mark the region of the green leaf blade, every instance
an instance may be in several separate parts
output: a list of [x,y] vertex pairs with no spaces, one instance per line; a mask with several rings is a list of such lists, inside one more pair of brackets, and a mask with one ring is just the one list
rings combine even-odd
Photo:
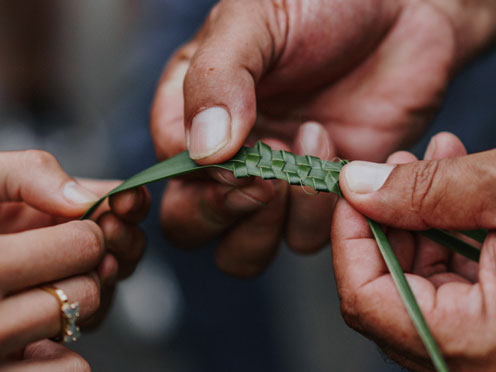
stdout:
[[421,234],[427,237],[437,243],[449,248],[454,251],[472,260],[472,261],[479,262],[480,256],[480,250],[468,243],[462,240],[453,234],[447,231],[443,230],[433,229],[429,229],[431,230],[417,231]]
[[449,369],[435,340],[428,326],[400,265],[381,227],[377,222],[367,219],[378,246],[399,293],[410,317],[422,341],[432,360],[435,367],[438,372],[449,372]]

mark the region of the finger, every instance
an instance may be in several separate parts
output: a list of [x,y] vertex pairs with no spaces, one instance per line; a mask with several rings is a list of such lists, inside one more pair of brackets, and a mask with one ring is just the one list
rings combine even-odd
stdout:
[[166,236],[176,245],[187,248],[197,247],[218,236],[235,223],[244,217],[264,207],[272,198],[274,194],[273,184],[259,179],[252,179],[248,184],[242,187],[230,186],[209,181],[192,182],[185,180],[172,180],[168,184],[162,200],[161,213],[161,225]]
[[[427,278],[437,287],[449,281],[459,281],[459,278],[454,274],[448,273],[450,260],[452,255],[449,249],[430,240],[424,237],[418,236],[418,247],[413,272]],[[466,151],[463,145],[457,137],[450,133],[442,132],[431,138],[424,155],[424,160],[435,160],[466,155]]]
[[65,173],[52,155],[43,151],[33,150],[5,152],[0,154],[0,201],[23,201],[33,207],[47,213],[65,217],[76,217],[82,214],[97,198],[93,193],[83,187]]
[[418,160],[416,156],[409,152],[405,151],[399,151],[392,154],[387,158],[386,163],[391,164],[404,164],[412,162]]
[[389,229],[386,235],[394,253],[404,272],[411,273],[413,269],[415,256],[416,256],[416,243],[413,235],[409,232],[403,230],[395,229]]
[[146,237],[142,230],[137,226],[126,223],[108,211],[98,219],[98,223],[101,227],[103,231],[107,249],[118,259],[118,278],[123,278],[129,276],[134,270],[137,264],[143,255],[146,245]]
[[3,203],[0,209],[0,221],[2,222],[0,225],[0,234],[16,233],[30,229],[35,229],[65,222],[69,220],[68,218],[51,215],[40,211],[22,202],[12,202],[8,203]]
[[108,192],[120,185],[123,182],[120,180],[100,180],[88,178],[82,178],[78,177],[77,179],[78,183],[96,195],[100,197],[104,195]]
[[79,323],[83,332],[90,331],[96,329],[100,325],[107,315],[112,305],[116,287],[114,279],[114,281],[101,282],[100,296],[101,298],[99,309],[92,316],[88,318],[83,320]]
[[[34,229],[67,222],[73,218],[62,217],[55,215],[51,215],[27,205],[23,202],[13,202],[2,205],[0,212],[0,220],[2,223],[0,226],[0,234],[21,232],[30,229]],[[122,181],[104,181],[81,178],[77,178],[77,182],[83,187],[98,196],[101,196],[119,185]],[[94,215],[97,216],[103,211],[109,208],[106,200]]]
[[[209,173],[217,182],[210,180],[199,180],[191,181],[186,179],[172,180],[168,184],[162,200],[161,217],[161,224],[165,234],[174,244],[187,248],[197,247],[220,235],[237,223],[241,223],[244,218],[264,208],[275,195],[275,183],[265,181],[256,177],[240,180],[236,179],[230,171],[217,171]],[[275,149],[288,149],[285,145],[279,141],[265,138],[264,142]]]
[[[96,218],[110,209],[120,218],[129,223],[136,224],[144,220],[149,211],[150,203],[150,196],[148,191],[145,186],[141,186],[132,189],[120,192],[109,197],[98,209],[94,216]],[[101,197],[122,183],[122,181],[114,180],[105,180],[79,179],[77,180],[85,187]]]
[[115,215],[124,221],[131,224],[136,224],[144,220],[149,211],[150,203],[150,196],[145,186],[140,187],[125,191],[111,196],[109,200],[110,208]]
[[[450,267],[450,271],[459,275],[467,280],[472,283],[476,283],[478,280],[478,273],[479,267],[478,262],[475,262],[459,254],[454,253],[451,258]],[[470,242],[477,247],[481,243],[475,242]],[[458,236],[462,239],[468,239],[463,236]]]
[[494,217],[496,210],[494,180],[496,173],[492,166],[496,157],[496,150],[449,159],[422,161],[400,165],[392,165],[363,162],[353,162],[344,167],[340,176],[340,186],[345,197],[357,210],[374,219],[385,224],[411,230],[427,229],[432,227],[456,230],[467,230],[481,228],[494,228],[496,224]]
[[387,269],[365,218],[342,198],[337,203],[332,222],[331,235],[334,273],[335,274],[338,291],[352,292],[357,290],[365,284],[387,273]]
[[[310,253],[320,249],[323,245],[329,241],[331,220],[333,208],[337,200],[337,196],[330,193],[318,193],[308,190],[303,186],[299,187],[290,187],[289,208],[286,227],[286,237],[288,245],[296,252],[305,253]],[[296,153],[303,155],[312,155],[327,160],[332,160],[336,155],[335,150],[324,127],[317,123],[313,122],[308,122],[301,127],[296,137],[295,142],[293,147]]]
[[[416,252],[414,238],[411,233],[402,230],[394,229],[389,229],[387,236],[393,250],[404,272],[412,272],[414,264],[413,264]],[[386,162],[389,164],[404,164],[417,160],[416,156],[409,152],[405,151],[398,151],[389,156]]]
[[[5,355],[30,343],[42,339],[55,337],[61,334],[61,306],[54,296],[40,289],[32,289],[5,298],[0,304],[0,318],[10,320],[0,324],[2,338],[0,340],[0,354]],[[98,310],[100,303],[100,285],[97,275],[79,276],[54,283],[55,287],[62,290],[67,296],[70,303],[76,302],[80,303],[80,320],[82,321],[90,317]]]
[[[44,227],[67,222],[72,218],[56,216],[45,213],[28,205],[23,202],[12,202],[4,204],[0,210],[0,220],[2,223],[0,226],[0,234],[21,232],[26,230]],[[97,196],[101,196],[119,185],[122,181],[104,180],[106,181],[78,178],[77,182],[86,189],[92,192]],[[94,215],[96,217],[104,211],[110,209],[106,200]],[[141,208],[133,207],[138,210],[143,211],[148,208],[145,203]],[[126,192],[134,192],[130,190]]]
[[170,157],[182,151],[186,150],[186,142],[184,124],[184,109],[183,86],[184,78],[189,67],[191,59],[197,49],[198,43],[194,41],[187,44],[176,52],[168,64],[158,85],[151,111],[151,132],[154,143],[157,156],[160,160]]
[[[477,264],[458,254],[453,255],[449,249],[436,243],[429,239],[422,236],[417,236],[417,248],[415,251],[415,261],[412,268],[408,271],[402,264],[403,270],[428,278],[433,284],[437,288],[445,283],[454,281],[467,283],[476,281],[477,273]],[[450,133],[442,132],[432,138],[426,150],[424,157],[427,160],[446,158],[465,155],[466,151],[463,145],[457,137]],[[387,163],[394,164],[403,164],[418,160],[413,154],[404,151],[400,151],[393,154],[388,158]],[[405,253],[402,248],[395,252],[397,256]],[[395,244],[392,244],[394,250]]]
[[[467,151],[461,141],[454,135],[448,132],[441,132],[432,138],[426,151],[425,158],[426,160],[450,158],[466,155]],[[453,275],[457,275],[456,280],[459,281],[476,283],[478,275],[478,263],[475,262],[457,253],[453,253],[450,255],[449,270],[453,272],[448,278],[439,276],[430,279],[439,282],[440,285],[447,280],[454,281]],[[447,250],[446,248],[438,245],[438,251]],[[461,237],[462,239],[466,239],[465,237]]]
[[119,264],[117,260],[113,254],[107,253],[102,260],[97,269],[97,273],[101,283],[105,286],[112,285],[116,282],[119,270]]
[[432,137],[426,149],[424,156],[424,160],[433,160],[449,158],[454,158],[466,155],[467,151],[465,147],[459,138],[453,134],[449,132],[441,132]]
[[487,237],[482,248],[479,266],[479,279],[484,307],[488,319],[493,319],[496,314],[496,233],[492,232]]
[[0,290],[4,293],[19,290],[34,285],[87,272],[96,267],[104,254],[104,238],[100,229],[93,221],[73,221],[64,224],[20,233],[0,236],[0,245],[2,252],[2,260],[0,260]]
[[221,162],[231,158],[244,143],[255,121],[256,109],[255,84],[283,49],[286,25],[284,8],[272,2],[262,2],[228,1],[219,3],[212,11],[207,22],[208,28],[192,60],[184,81],[184,118],[187,142],[191,157],[202,164]]
[[[346,200],[340,198],[335,210],[331,232],[332,242],[333,264],[337,287],[341,302],[341,311],[344,319],[348,325],[378,342],[382,341],[391,344],[397,343],[411,346],[417,355],[423,355],[425,352],[399,296],[367,223],[366,219],[349,205]],[[432,308],[435,296],[435,289],[429,282],[422,278],[407,274],[408,281],[424,314],[428,313]],[[404,244],[404,239],[401,235],[393,236],[389,235],[394,243]]]
[[242,278],[250,278],[261,274],[275,256],[280,242],[283,223],[284,219],[288,185],[282,181],[275,180],[270,182],[274,185],[274,197],[262,208],[246,218],[232,228],[222,239],[216,251],[216,262],[218,267],[223,271],[231,275]]
[[454,271],[452,262],[453,258],[453,255],[450,250],[443,246],[438,244],[423,236],[417,236],[417,248],[414,266],[411,272],[415,274],[426,278],[437,288],[441,287],[443,284],[455,282],[469,284],[474,282],[474,280],[458,271]]
[[46,340],[42,340],[27,346],[24,355],[24,360],[6,364],[0,367],[0,372],[64,372],[69,371],[90,372],[91,368],[86,360],[76,353],[61,344]]

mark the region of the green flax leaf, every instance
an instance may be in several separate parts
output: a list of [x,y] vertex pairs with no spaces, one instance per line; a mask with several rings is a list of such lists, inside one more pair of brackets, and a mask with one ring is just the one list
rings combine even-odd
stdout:
[[232,171],[237,178],[256,176],[265,179],[272,179],[276,178],[284,180],[293,185],[304,185],[319,191],[332,192],[340,195],[338,183],[340,170],[347,161],[333,162],[325,161],[312,156],[298,156],[289,152],[273,150],[267,145],[259,141],[254,148],[243,147],[236,156],[224,163],[218,164],[201,166],[191,160],[187,151],[181,153],[160,163],[154,165],[130,178],[101,198],[85,212],[81,219],[88,219],[106,198],[114,194],[153,182],[177,176],[201,169],[208,168],[220,168]]
[[[462,240],[453,234],[447,231],[443,230],[433,229],[422,231],[418,232],[439,244],[449,248],[458,253],[476,262],[479,262],[480,254],[480,250],[476,248],[470,244]],[[476,230],[473,236],[477,236],[477,238],[480,238],[480,234]],[[467,234],[463,234],[470,237],[472,237]],[[473,232],[466,232],[471,234]]]
[[430,356],[437,371],[442,372],[449,371],[448,367],[436,342],[429,329],[411,289],[400,265],[380,225],[376,222],[368,219],[368,222],[384,260],[411,319]]
[[[265,179],[282,179],[293,185],[307,186],[321,192],[331,192],[341,196],[339,185],[339,173],[347,161],[330,162],[311,156],[299,156],[289,152],[272,150],[268,145],[258,142],[255,147],[243,147],[236,156],[222,164],[200,166],[190,159],[188,152],[184,152],[151,167],[137,174],[109,192],[88,209],[81,219],[90,218],[101,203],[108,197],[119,192],[160,180],[177,176],[201,169],[215,167],[232,171],[237,178],[256,176]],[[385,261],[407,310],[437,370],[442,372],[449,371],[420,310],[401,268],[386,238],[378,224],[369,219],[369,223]],[[439,230],[431,230],[423,233],[432,239],[474,260],[478,259],[477,249],[446,232]],[[464,232],[478,241],[484,233],[476,232]]]
[[479,242],[479,243],[483,243],[488,233],[488,230],[486,229],[479,229],[481,230],[461,231],[459,232],[470,238]]
[[[220,164],[201,166],[191,160],[187,151],[155,165],[135,175],[101,198],[83,215],[82,219],[90,218],[99,205],[108,197],[119,192],[149,183],[187,173],[204,168],[215,167],[232,171],[237,178],[256,176],[265,179],[271,179],[276,178],[284,180],[293,185],[307,186],[321,192],[331,192],[341,195],[338,182],[340,170],[348,162],[344,159],[337,162],[325,161],[312,156],[299,156],[289,152],[273,150],[267,145],[259,141],[255,147],[243,147],[236,156],[224,163]],[[433,240],[477,262],[480,255],[480,250],[446,231],[432,229],[421,233]],[[488,230],[478,230],[461,232],[479,242],[483,242]]]

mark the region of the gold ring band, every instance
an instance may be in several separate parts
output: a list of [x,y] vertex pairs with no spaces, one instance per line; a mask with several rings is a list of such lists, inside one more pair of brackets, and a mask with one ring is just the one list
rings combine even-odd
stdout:
[[78,302],[70,303],[65,293],[60,289],[50,286],[44,286],[40,288],[55,297],[60,306],[61,316],[61,335],[55,339],[55,341],[67,343],[74,342],[80,337],[80,328],[75,324],[80,314],[80,306]]

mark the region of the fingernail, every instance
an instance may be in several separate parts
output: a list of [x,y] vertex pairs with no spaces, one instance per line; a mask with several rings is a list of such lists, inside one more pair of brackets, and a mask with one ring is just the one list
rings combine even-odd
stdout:
[[361,194],[365,194],[374,192],[380,189],[384,184],[389,176],[395,165],[375,163],[362,161],[353,161],[344,168],[346,182],[351,192]]
[[99,198],[90,191],[84,188],[80,185],[73,181],[71,181],[66,183],[63,189],[63,194],[66,199],[70,202],[76,204],[88,204],[95,201]]
[[330,149],[329,148],[329,142],[325,131],[322,126],[317,123],[310,122],[305,124],[301,127],[300,132],[298,136],[300,141],[299,145],[301,148],[299,152],[305,155],[310,155],[318,157],[325,157],[329,156]]
[[193,119],[190,132],[188,136],[190,157],[194,159],[199,159],[207,157],[215,153],[225,146],[229,140],[231,135],[231,119],[227,110],[221,107],[212,107],[198,113]]
[[433,137],[432,137],[428,145],[424,155],[424,159],[429,160],[433,159],[434,153],[435,155],[437,145],[435,144],[437,143],[436,136],[435,136]]

